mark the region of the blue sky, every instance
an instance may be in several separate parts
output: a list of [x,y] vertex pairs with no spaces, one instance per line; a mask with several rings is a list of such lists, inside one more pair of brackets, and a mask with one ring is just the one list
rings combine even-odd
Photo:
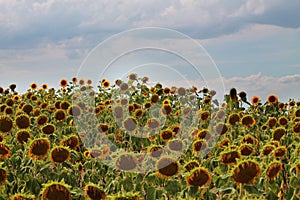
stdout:
[[[24,91],[33,80],[40,84],[47,83],[51,86],[56,87],[60,79],[64,77],[69,79],[77,74],[80,66],[91,50],[101,42],[113,35],[133,28],[152,27],[161,27],[178,31],[193,39],[203,46],[215,63],[220,73],[220,78],[224,83],[226,90],[232,87],[247,91],[249,96],[257,95],[264,99],[271,93],[277,94],[280,100],[285,101],[289,98],[299,99],[300,95],[297,90],[300,84],[300,1],[296,0],[213,0],[209,1],[201,0],[167,0],[163,1],[153,0],[110,1],[82,0],[0,0],[0,85],[6,87],[11,83],[17,83],[19,91]],[[124,65],[123,69],[129,71],[134,67],[154,61],[144,55],[137,55],[140,61],[136,62],[137,56],[121,59]],[[177,70],[200,87],[198,80],[194,80],[193,72],[183,66]],[[162,34],[157,34],[150,37],[156,37],[157,41],[168,39],[174,42],[174,37]],[[156,55],[148,51],[152,56],[164,63],[168,56],[163,53]],[[163,71],[152,74],[158,79],[165,80],[167,75]],[[199,51],[185,52],[197,60]],[[216,80],[207,78],[207,82],[213,87]],[[107,76],[116,77],[116,73],[112,70]],[[186,44],[181,44],[182,49],[191,49]],[[150,38],[145,31],[145,39]],[[113,52],[117,49],[111,48],[109,52]],[[154,67],[154,72],[160,69]]]

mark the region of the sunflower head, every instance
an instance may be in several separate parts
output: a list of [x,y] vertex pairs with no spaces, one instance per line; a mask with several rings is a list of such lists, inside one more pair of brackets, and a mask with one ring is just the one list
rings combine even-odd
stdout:
[[48,200],[72,200],[71,192],[68,190],[72,187],[64,183],[64,181],[59,182],[53,181],[49,182],[51,183],[44,184],[43,188],[42,188],[41,192],[43,199]]
[[94,184],[90,183],[85,186],[84,193],[87,199],[90,200],[106,200],[106,195],[104,191],[98,186]]
[[136,169],[138,164],[137,158],[133,155],[129,153],[123,153],[125,154],[121,154],[116,160],[116,167],[118,170],[127,171],[131,171]]
[[50,153],[50,158],[51,162],[56,163],[61,163],[65,162],[65,161],[70,159],[70,152],[68,148],[64,146],[59,146],[52,148],[52,149]]
[[275,162],[270,163],[267,168],[266,174],[267,178],[270,182],[270,180],[275,180],[276,178],[282,170],[283,169],[282,164],[282,163],[278,161],[273,161]]
[[34,158],[36,160],[41,160],[45,159],[48,155],[48,153],[50,149],[50,143],[49,139],[45,138],[39,138],[37,139],[33,139],[35,140],[31,141],[30,146],[29,144],[30,148],[29,151],[28,156]]
[[190,171],[188,177],[187,175],[186,181],[188,186],[201,187],[208,187],[210,184],[211,180],[211,176],[209,172],[206,168],[201,167],[197,167]]
[[14,125],[12,120],[9,116],[5,115],[1,115],[3,116],[0,116],[0,133],[10,133],[12,131],[13,127],[13,125]]
[[7,173],[5,169],[0,168],[0,186],[4,185],[7,179]]
[[4,159],[8,159],[10,157],[11,153],[10,149],[4,144],[2,143],[0,143],[0,158]]
[[241,161],[233,168],[232,173],[232,177],[235,183],[240,184],[252,184],[255,180],[255,179],[259,177],[261,173],[261,170],[259,165],[256,161],[250,160],[245,160]]
[[158,174],[163,176],[164,177],[168,177],[176,175],[179,172],[180,168],[179,163],[175,159],[168,157],[162,157],[157,161],[156,165],[157,171],[158,169]]

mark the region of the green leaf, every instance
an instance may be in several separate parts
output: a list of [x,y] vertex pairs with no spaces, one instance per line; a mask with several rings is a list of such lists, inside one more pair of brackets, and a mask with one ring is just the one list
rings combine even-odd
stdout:
[[246,185],[245,184],[244,189],[246,189],[247,192],[251,194],[262,195],[263,195],[263,192],[259,191],[255,186],[250,186]]
[[176,180],[174,181],[168,181],[165,186],[165,189],[169,194],[174,195],[181,191],[181,186],[178,180],[177,182]]

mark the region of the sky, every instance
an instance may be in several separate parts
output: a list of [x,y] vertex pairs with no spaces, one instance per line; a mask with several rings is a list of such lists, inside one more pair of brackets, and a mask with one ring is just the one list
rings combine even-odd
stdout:
[[[137,71],[142,75],[149,75],[150,81],[163,81],[167,83],[178,84],[188,81],[200,88],[206,84],[212,89],[223,87],[226,93],[232,86],[241,91],[246,91],[249,97],[257,95],[264,101],[269,94],[277,94],[280,101],[287,101],[290,97],[299,101],[300,71],[300,0],[166,0],[162,1],[154,0],[124,0],[120,1],[100,0],[0,0],[0,86],[5,87],[12,83],[17,83],[17,90],[22,92],[26,90],[32,82],[36,82],[40,85],[47,82],[51,87],[58,87],[60,78],[71,79],[74,75],[91,76],[95,82],[103,76],[113,79],[124,77],[126,73]],[[223,95],[221,90],[218,95]],[[155,48],[144,48],[150,46]]]

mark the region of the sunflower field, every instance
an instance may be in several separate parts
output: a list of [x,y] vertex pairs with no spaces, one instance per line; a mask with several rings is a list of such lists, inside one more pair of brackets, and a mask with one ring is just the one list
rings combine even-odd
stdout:
[[215,98],[216,92],[204,87],[200,89],[194,86],[189,88],[179,87],[166,87],[159,83],[149,86],[147,77],[139,77],[134,73],[129,75],[127,81],[117,80],[112,84],[104,77],[94,88],[92,80],[73,78],[69,81],[65,79],[60,80],[60,89],[48,88],[47,83],[40,86],[33,82],[24,94],[18,94],[16,84],[12,84],[6,89],[0,86],[0,200],[32,200],[36,199],[55,200],[98,200],[113,199],[117,200],[160,199],[271,199],[300,199],[300,103],[292,99],[287,102],[280,102],[276,95],[272,94],[264,101],[255,96],[248,100],[246,92],[239,92],[233,87],[224,98],[224,102],[218,102]]

